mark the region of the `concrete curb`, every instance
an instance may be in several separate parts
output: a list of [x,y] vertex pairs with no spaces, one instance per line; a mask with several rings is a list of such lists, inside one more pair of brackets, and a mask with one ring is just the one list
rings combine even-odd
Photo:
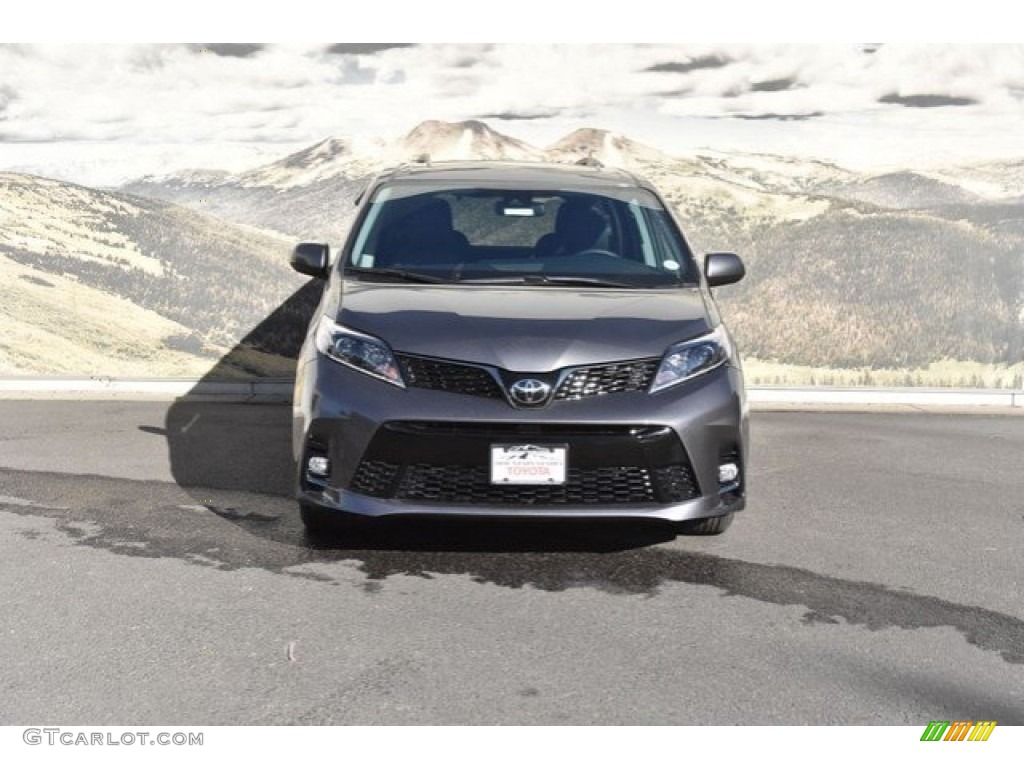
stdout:
[[752,404],[788,403],[793,404],[890,405],[931,406],[939,407],[962,406],[1024,407],[1024,391],[1012,390],[913,388],[878,388],[805,387],[801,388],[766,387],[748,389],[748,395]]
[[34,378],[0,378],[0,397],[31,399],[73,399],[95,395],[124,399],[147,398],[186,397],[211,398],[241,401],[262,399],[277,400],[290,400],[293,394],[293,379],[268,379],[237,381],[228,381],[164,378],[140,379],[124,379],[97,377],[87,379],[58,377]]
[[[169,397],[205,398],[241,402],[290,402],[294,382],[286,377],[239,381],[216,381],[170,378],[130,379],[100,377],[86,378],[58,377],[0,377],[0,399],[84,399],[95,397],[102,399],[165,399]],[[1024,408],[1024,391],[1014,390],[905,388],[878,389],[830,387],[755,387],[747,389],[750,403],[755,406],[795,405],[810,406],[892,406]]]

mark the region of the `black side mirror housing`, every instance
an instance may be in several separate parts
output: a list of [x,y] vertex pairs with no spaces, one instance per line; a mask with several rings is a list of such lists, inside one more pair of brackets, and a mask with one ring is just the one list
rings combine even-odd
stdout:
[[739,256],[733,253],[724,252],[706,253],[704,269],[708,285],[712,287],[731,284],[740,281],[745,275],[745,268]]
[[319,243],[300,243],[295,247],[290,258],[290,265],[298,272],[320,279],[328,279],[329,249],[327,244]]

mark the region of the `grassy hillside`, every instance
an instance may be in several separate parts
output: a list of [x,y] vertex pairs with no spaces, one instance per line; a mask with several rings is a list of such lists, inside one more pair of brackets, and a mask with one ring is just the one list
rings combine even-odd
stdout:
[[952,221],[929,214],[843,208],[804,222],[792,222],[763,229],[746,254],[751,277],[734,288],[721,291],[722,303],[744,345],[745,352],[753,357],[802,365],[846,368],[919,366],[946,359],[1008,364],[1020,361],[1020,287],[1024,272],[1020,241],[1011,242],[970,221]]
[[[243,338],[304,282],[286,266],[291,243],[165,203],[22,175],[0,174],[0,362],[0,373],[74,373],[96,375],[192,375],[206,371],[223,352]],[[271,356],[254,355],[239,367],[258,373],[280,370],[273,353],[300,338],[304,327],[284,322],[264,335],[260,344]]]

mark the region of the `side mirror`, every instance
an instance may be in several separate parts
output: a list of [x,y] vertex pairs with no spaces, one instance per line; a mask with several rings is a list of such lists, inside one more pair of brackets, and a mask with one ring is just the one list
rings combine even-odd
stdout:
[[328,275],[328,244],[316,243],[300,243],[295,247],[290,258],[290,265],[298,272],[320,279],[326,279]]
[[735,283],[741,280],[745,275],[745,268],[739,256],[733,253],[718,252],[705,255],[705,274],[709,286],[717,286]]

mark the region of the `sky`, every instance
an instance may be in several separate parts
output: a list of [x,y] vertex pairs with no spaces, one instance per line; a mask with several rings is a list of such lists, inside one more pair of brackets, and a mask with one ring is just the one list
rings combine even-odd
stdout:
[[395,44],[381,43],[261,44],[0,44],[0,167],[96,185],[113,185],[140,176],[196,167],[238,171],[271,161],[330,136],[397,138],[425,119],[480,119],[505,133],[543,147],[580,126],[616,130],[670,153],[684,155],[707,149],[814,157],[862,170],[929,167],[1024,156],[1024,45],[908,43],[582,44]]

